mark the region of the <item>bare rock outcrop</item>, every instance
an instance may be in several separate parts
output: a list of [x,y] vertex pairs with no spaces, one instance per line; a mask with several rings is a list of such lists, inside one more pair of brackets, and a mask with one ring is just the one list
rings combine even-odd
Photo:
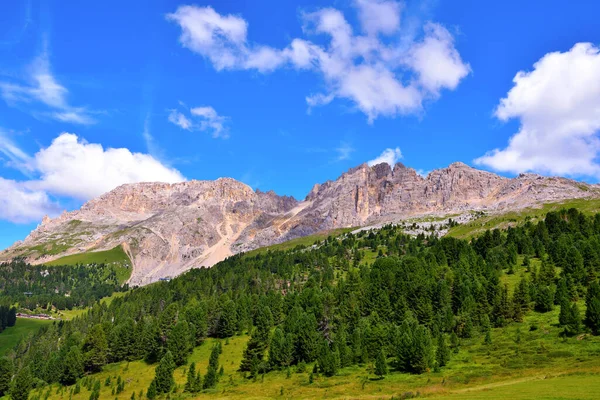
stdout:
[[471,210],[504,211],[524,208],[550,202],[576,198],[600,197],[600,190],[597,186],[562,178],[524,174],[512,179],[472,168],[462,163],[454,163],[446,168],[436,170],[423,177],[400,163],[393,166],[384,163],[370,167],[365,163],[344,173],[337,180],[315,185],[303,201],[269,192],[253,191],[249,186],[230,178],[222,178],[215,181],[191,181],[173,184],[159,183],[143,183],[123,185],[83,205],[80,210],[65,213],[53,219],[45,217],[40,225],[25,239],[0,253],[0,261],[20,256],[34,263],[43,263],[69,254],[110,249],[122,244],[132,260],[134,268],[130,283],[134,285],[150,283],[162,277],[173,276],[193,267],[210,266],[230,255],[325,230],[343,227],[357,227],[395,221],[424,214],[446,214]]

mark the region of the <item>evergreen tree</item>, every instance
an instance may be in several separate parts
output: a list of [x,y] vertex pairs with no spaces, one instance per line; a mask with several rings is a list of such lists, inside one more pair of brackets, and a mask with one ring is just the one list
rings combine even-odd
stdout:
[[445,366],[448,362],[450,358],[450,351],[447,345],[443,334],[440,333],[437,340],[436,357],[437,366],[441,368]]
[[61,383],[64,385],[71,385],[77,382],[78,379],[84,375],[84,369],[83,356],[78,346],[73,345],[70,349],[66,355],[63,364],[63,369],[61,379]]
[[218,323],[217,332],[218,337],[223,338],[231,337],[235,334],[237,326],[237,318],[236,307],[235,303],[231,300],[227,300],[223,305],[219,319]]
[[402,324],[397,334],[396,345],[396,362],[397,368],[401,371],[415,373],[419,374],[424,372],[430,367],[432,359],[432,345],[429,330],[424,326],[419,324],[411,315]]
[[147,362],[152,364],[158,361],[162,358],[163,346],[162,336],[158,322],[154,318],[150,318],[144,321],[143,332],[142,331],[143,338],[142,340],[144,348],[144,358]]
[[597,282],[593,282],[589,287],[586,296],[586,301],[585,324],[591,331],[594,336],[600,334],[600,286]]
[[321,373],[328,377],[334,376],[336,374],[339,367],[339,355],[337,356],[330,346],[326,340],[324,340],[321,345],[319,352],[318,363],[319,369]]
[[154,400],[157,396],[157,392],[156,381],[154,378],[150,384],[148,389],[147,390],[146,397],[150,400]]
[[551,287],[547,286],[542,286],[537,289],[536,293],[535,304],[535,310],[539,312],[547,312],[552,310],[554,302],[554,293]]
[[375,363],[375,374],[380,377],[387,375],[388,371],[386,358],[383,349],[380,349],[377,356]]
[[172,329],[167,340],[167,348],[172,354],[176,366],[180,366],[185,364],[192,350],[192,339],[190,334],[189,325],[186,320],[179,320]]
[[33,379],[30,371],[28,367],[24,367],[17,373],[14,379],[12,386],[9,391],[11,400],[27,400],[29,396],[29,393],[32,387]]
[[[263,361],[264,354],[269,342],[269,334],[271,326],[272,317],[269,308],[265,306],[261,306],[258,311],[256,319],[256,325],[244,351],[243,358],[239,370],[253,372],[251,366],[256,363],[255,358],[260,363]],[[251,377],[255,377],[255,374],[251,372]]]
[[212,348],[208,367],[207,372],[204,378],[203,387],[206,389],[215,387],[218,380],[218,362],[219,356],[221,352],[221,346],[219,342]]
[[100,371],[103,365],[105,365],[107,360],[108,346],[105,333],[101,325],[97,324],[92,327],[86,337],[83,346],[83,354],[85,369],[90,372],[94,373]]
[[184,390],[190,393],[194,393],[196,388],[196,372],[195,363],[191,363],[190,367],[189,367],[187,375],[187,379]]
[[526,313],[529,308],[529,293],[526,279],[523,277],[520,281],[514,292],[512,301],[513,305],[513,317],[516,322],[521,322],[525,313]]
[[155,380],[156,390],[157,394],[170,393],[175,383],[174,380],[173,373],[175,368],[175,364],[171,352],[167,351],[156,368],[155,373]]
[[11,360],[3,356],[0,360],[0,397],[7,395],[10,388],[10,384],[12,379],[13,371],[13,364]]
[[282,329],[278,327],[274,331],[269,348],[269,364],[271,368],[279,369],[287,367],[292,364],[293,350],[293,341],[292,336],[286,337]]

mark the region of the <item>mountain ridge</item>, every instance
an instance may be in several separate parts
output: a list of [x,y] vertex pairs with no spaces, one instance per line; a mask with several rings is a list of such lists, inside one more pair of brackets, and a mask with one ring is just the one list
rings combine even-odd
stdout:
[[22,256],[32,263],[44,263],[67,255],[90,251],[97,251],[122,246],[131,258],[133,269],[130,285],[146,284],[163,277],[177,275],[193,267],[210,266],[230,255],[331,229],[363,226],[423,215],[460,213],[472,210],[497,211],[521,209],[549,202],[577,198],[600,198],[600,187],[566,178],[524,174],[511,179],[476,169],[457,161],[445,168],[433,170],[425,177],[401,163],[391,166],[386,163],[369,166],[365,163],[345,171],[337,179],[314,185],[303,200],[258,190],[232,178],[222,178],[212,181],[193,180],[174,184],[155,182],[125,184],[85,203],[81,208],[52,219],[47,218],[21,242],[16,243],[0,253],[0,261]]

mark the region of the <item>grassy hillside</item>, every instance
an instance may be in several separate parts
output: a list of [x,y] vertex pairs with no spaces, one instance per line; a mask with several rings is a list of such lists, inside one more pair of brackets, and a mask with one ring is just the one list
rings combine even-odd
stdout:
[[0,333],[0,356],[7,354],[10,350],[16,346],[21,339],[38,330],[42,326],[52,323],[53,321],[22,318],[18,318],[15,326],[7,329]]
[[[374,399],[409,398],[409,392],[428,398],[475,399],[532,399],[595,399],[600,388],[600,338],[587,335],[564,339],[558,337],[558,308],[548,314],[530,313],[523,322],[492,330],[492,345],[485,345],[482,335],[462,340],[459,351],[441,372],[429,372],[421,375],[391,374],[380,380],[373,373],[373,363],[344,368],[334,377],[315,376],[313,384],[308,383],[313,364],[308,365],[305,372],[298,373],[292,366],[289,378],[286,371],[271,372],[254,380],[248,379],[237,371],[248,336],[236,336],[223,343],[223,352],[219,360],[225,371],[215,389],[207,390],[193,396],[182,392],[186,379],[186,366],[178,368],[174,374],[178,389],[170,398],[207,398],[253,399],[280,398],[284,399],[321,398],[337,399],[354,398]],[[134,391],[137,399],[141,389],[145,392],[154,376],[155,365],[148,365],[141,360],[107,365],[101,373],[91,376],[103,384],[100,393],[100,399],[129,399]],[[211,347],[216,340],[211,338],[195,349],[190,358],[205,375]],[[69,400],[71,388],[63,388],[62,393],[57,393],[58,385],[51,387],[49,399]],[[119,375],[126,381],[125,391],[117,397],[111,391]],[[87,400],[91,393],[82,386],[81,394],[71,396],[73,400]],[[44,388],[34,394],[44,395],[49,389]],[[112,382],[111,386],[103,386],[109,376]]]
[[104,264],[113,266],[121,283],[122,283],[128,280],[131,274],[131,262],[121,245],[109,250],[93,252],[87,252],[78,254],[70,255],[45,263],[45,265],[53,266],[62,265],[73,265]]
[[266,253],[268,251],[283,251],[293,249],[298,246],[311,246],[317,242],[325,239],[330,236],[338,236],[355,230],[357,228],[341,228],[320,232],[315,234],[290,240],[282,243],[264,247],[246,253],[246,255],[251,256],[258,254]]
[[543,219],[546,214],[551,211],[557,211],[564,208],[576,208],[583,213],[590,214],[600,212],[600,199],[576,199],[562,202],[545,204],[539,208],[528,208],[518,211],[514,211],[506,213],[486,215],[478,218],[468,223],[456,226],[450,229],[448,236],[458,238],[466,239],[480,234],[489,229],[503,229],[523,223],[528,220],[534,223]]

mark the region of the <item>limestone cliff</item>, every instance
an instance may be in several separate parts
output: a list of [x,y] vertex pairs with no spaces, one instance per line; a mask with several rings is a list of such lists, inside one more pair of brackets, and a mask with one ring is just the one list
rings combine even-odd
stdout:
[[315,185],[303,202],[271,192],[254,191],[248,186],[231,178],[222,178],[215,181],[190,181],[176,184],[146,183],[123,185],[83,205],[80,210],[69,212],[53,219],[46,218],[23,242],[19,242],[0,253],[0,261],[22,255],[34,263],[42,263],[68,254],[109,249],[122,244],[135,265],[130,284],[145,284],[166,276],[173,276],[193,267],[210,266],[232,254],[334,228],[363,226],[426,214],[445,214],[471,210],[500,211],[518,209],[543,203],[568,199],[600,196],[600,189],[596,186],[561,178],[551,178],[525,173],[513,179],[474,169],[462,163],[455,163],[446,168],[433,171],[424,178],[400,163],[392,167],[384,163],[371,167],[364,164],[345,172],[337,180]]

